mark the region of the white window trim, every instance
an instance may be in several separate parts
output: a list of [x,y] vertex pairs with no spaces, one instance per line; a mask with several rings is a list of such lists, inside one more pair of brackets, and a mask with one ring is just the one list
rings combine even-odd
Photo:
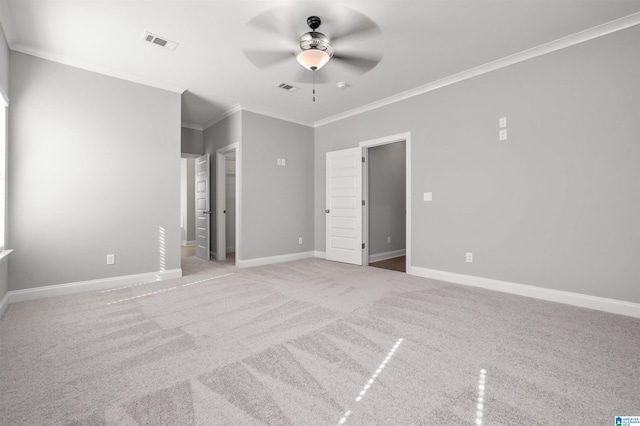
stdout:
[[0,264],[2,264],[9,255],[12,251],[13,253],[13,249],[8,249],[0,251]]

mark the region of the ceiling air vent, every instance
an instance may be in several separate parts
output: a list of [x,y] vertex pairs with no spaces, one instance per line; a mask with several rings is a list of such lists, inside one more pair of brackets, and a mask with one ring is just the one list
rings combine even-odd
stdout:
[[290,92],[294,92],[294,91],[298,90],[298,88],[286,83],[281,83],[277,85],[277,87]]
[[146,42],[154,44],[172,51],[175,50],[178,45],[178,43],[171,41],[167,39],[145,31],[143,38]]

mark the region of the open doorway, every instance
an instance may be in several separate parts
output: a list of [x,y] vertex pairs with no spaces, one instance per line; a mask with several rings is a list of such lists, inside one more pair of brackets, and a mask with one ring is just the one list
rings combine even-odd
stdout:
[[235,151],[232,151],[225,156],[225,208],[226,212],[224,217],[225,219],[225,248],[226,258],[228,262],[235,263],[235,230],[236,214],[235,210],[236,184],[236,155]]
[[367,149],[366,174],[366,182],[368,214],[368,261],[370,266],[402,272],[406,272],[406,141],[398,141],[393,143],[375,146]]
[[216,151],[216,243],[216,260],[225,262],[235,264],[238,252],[238,225],[237,214],[239,201],[238,198],[238,163],[238,144],[234,143]]
[[183,154],[181,160],[180,188],[181,200],[181,220],[180,224],[181,246],[181,257],[183,258],[195,255],[196,236],[195,223],[195,156],[190,158],[189,154]]
[[367,218],[365,231],[368,249],[366,260],[370,266],[393,270],[406,273],[406,142],[403,140],[370,147],[365,150],[366,164],[364,189],[366,202]]
[[363,194],[363,219],[362,223],[363,235],[363,264],[397,271],[406,272],[410,269],[411,258],[411,132],[360,142],[364,161],[362,190]]

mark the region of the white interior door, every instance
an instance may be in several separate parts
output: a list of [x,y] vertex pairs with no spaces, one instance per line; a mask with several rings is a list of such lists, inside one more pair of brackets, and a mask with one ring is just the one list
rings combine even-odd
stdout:
[[195,198],[196,222],[196,256],[208,260],[210,259],[210,224],[211,214],[209,177],[210,163],[209,154],[196,158]]
[[351,149],[329,152],[326,155],[326,259],[336,261],[358,265],[363,265],[362,187],[362,175],[363,171],[362,154],[362,148],[358,147]]

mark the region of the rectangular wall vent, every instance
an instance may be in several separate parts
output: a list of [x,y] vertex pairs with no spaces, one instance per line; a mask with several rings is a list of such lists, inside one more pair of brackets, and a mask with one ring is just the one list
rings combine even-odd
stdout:
[[143,38],[144,41],[154,44],[158,46],[163,47],[169,50],[174,51],[178,45],[178,43],[171,41],[167,39],[145,31]]
[[298,90],[298,88],[286,83],[279,83],[277,86],[277,87],[285,90],[291,92]]

